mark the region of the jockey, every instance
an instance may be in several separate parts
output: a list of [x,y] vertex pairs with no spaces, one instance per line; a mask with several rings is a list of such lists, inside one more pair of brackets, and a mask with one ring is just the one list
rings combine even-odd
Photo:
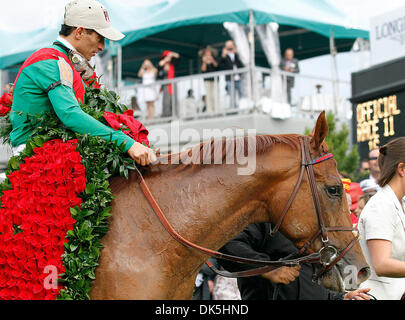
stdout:
[[94,0],[75,0],[68,3],[65,8],[64,20],[58,37],[52,46],[36,51],[25,61],[20,70],[15,81],[10,119],[12,126],[12,131],[10,135],[13,153],[17,154],[24,150],[26,141],[31,135],[35,125],[28,121],[36,115],[40,115],[53,109],[64,125],[77,133],[98,136],[106,140],[117,141],[118,145],[125,142],[123,149],[137,164],[146,165],[156,160],[156,156],[153,150],[137,142],[126,135],[120,130],[114,131],[81,110],[79,102],[84,102],[85,82],[95,77],[95,73],[87,61],[105,48],[104,38],[114,41],[121,40],[125,36],[110,25],[107,10],[98,2]]

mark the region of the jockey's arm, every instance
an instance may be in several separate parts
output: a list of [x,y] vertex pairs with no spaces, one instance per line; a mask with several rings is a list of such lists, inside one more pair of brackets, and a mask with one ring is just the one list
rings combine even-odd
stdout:
[[89,134],[93,136],[98,136],[108,141],[110,140],[117,141],[118,145],[125,142],[125,146],[123,147],[123,151],[128,152],[131,158],[141,165],[146,165],[156,160],[156,157],[152,149],[148,148],[137,142],[119,130],[114,130],[103,124],[86,113],[81,109],[75,97],[72,89],[63,85],[61,85],[49,91],[48,96],[51,102],[55,112],[59,118],[67,127],[76,132],[83,134]]
[[55,112],[64,125],[75,132],[82,134],[89,134],[92,136],[98,136],[108,141],[110,140],[117,141],[118,145],[125,141],[126,143],[123,151],[127,152],[134,143],[135,141],[119,130],[116,131],[106,126],[83,111],[80,107],[75,97],[72,89],[64,85],[60,85],[49,91],[48,96],[51,102]]

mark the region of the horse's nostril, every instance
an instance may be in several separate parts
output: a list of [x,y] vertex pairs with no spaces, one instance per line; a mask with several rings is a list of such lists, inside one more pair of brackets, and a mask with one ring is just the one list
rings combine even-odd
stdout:
[[369,267],[365,267],[361,269],[360,268],[360,272],[359,270],[357,277],[358,275],[358,281],[359,279],[360,283],[366,280],[367,280],[367,279],[370,275],[370,269]]

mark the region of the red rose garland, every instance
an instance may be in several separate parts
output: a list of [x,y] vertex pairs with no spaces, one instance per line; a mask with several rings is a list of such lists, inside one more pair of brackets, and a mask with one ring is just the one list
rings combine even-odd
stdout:
[[[76,222],[71,216],[70,208],[81,205],[82,200],[77,196],[86,189],[85,169],[81,162],[81,156],[76,150],[77,139],[66,141],[56,139],[45,143],[42,147],[33,149],[34,156],[25,159],[19,170],[13,172],[8,175],[11,185],[11,190],[3,191],[0,202],[0,299],[10,300],[15,299],[25,300],[32,299],[56,299],[61,293],[62,285],[57,283],[58,275],[66,271],[61,257],[65,253],[66,233],[71,230]],[[119,129],[136,141],[149,147],[148,130],[138,121],[134,117],[132,110],[128,110],[121,114],[104,112],[104,117],[108,124],[115,130]],[[8,105],[7,108],[0,108],[0,116],[6,116],[11,109]],[[92,87],[99,88],[99,83],[90,83]]]
[[62,286],[58,285],[55,276],[65,271],[62,261],[64,250],[65,237],[68,230],[72,230],[75,222],[70,213],[70,208],[82,204],[78,194],[84,191],[86,186],[85,169],[81,162],[81,156],[76,150],[77,140],[70,140],[66,142],[58,139],[47,142],[40,148],[35,148],[33,156],[25,159],[25,163],[21,164],[20,169],[7,175],[11,183],[12,189],[3,192],[1,199],[2,206],[0,210],[0,299],[56,299]]
[[101,87],[100,83],[98,82],[98,78],[95,72],[94,72],[92,76],[88,79],[83,79],[86,85],[86,87],[93,87],[97,89],[100,89]]
[[127,110],[122,114],[117,114],[105,111],[103,115],[109,126],[115,130],[120,130],[130,137],[136,141],[149,147],[149,143],[148,136],[149,132],[143,124],[134,118],[134,114],[133,110]]

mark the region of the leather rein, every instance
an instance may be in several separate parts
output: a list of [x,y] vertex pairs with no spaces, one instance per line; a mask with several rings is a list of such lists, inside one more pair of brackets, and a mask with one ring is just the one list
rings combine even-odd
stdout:
[[[359,238],[359,232],[341,253],[334,247],[329,244],[328,232],[339,231],[357,231],[357,228],[347,227],[326,227],[321,212],[320,200],[314,173],[313,166],[321,162],[331,159],[334,156],[330,153],[316,159],[311,159],[309,148],[309,137],[304,137],[304,139],[300,138],[301,156],[301,168],[298,180],[274,228],[270,233],[273,236],[279,229],[285,216],[298,192],[306,170],[308,178],[319,224],[319,230],[298,252],[287,257],[276,261],[267,261],[240,257],[226,254],[200,246],[184,238],[173,228],[156,201],[146,183],[140,171],[136,168],[138,182],[142,191],[152,207],[156,215],[168,233],[178,242],[187,247],[197,250],[202,253],[219,259],[223,259],[235,262],[259,266],[261,267],[239,272],[230,272],[219,270],[208,261],[205,263],[215,272],[226,277],[248,277],[262,274],[283,266],[295,266],[307,263],[321,263],[322,267],[320,271],[314,276],[314,280],[319,279],[342,259],[345,254],[352,248]],[[302,256],[319,236],[321,236],[322,244],[322,248],[317,252]]]

